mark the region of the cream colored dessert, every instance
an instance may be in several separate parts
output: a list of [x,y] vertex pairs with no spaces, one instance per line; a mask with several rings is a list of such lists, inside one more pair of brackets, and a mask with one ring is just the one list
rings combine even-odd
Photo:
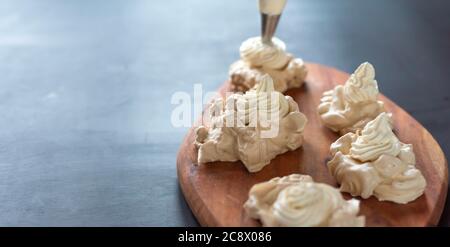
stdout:
[[332,187],[326,184],[319,183],[315,183],[311,177],[307,175],[293,174],[285,177],[277,177],[265,182],[254,185],[249,192],[249,198],[244,205],[247,214],[252,218],[261,220],[263,226],[274,227],[274,226],[289,227],[291,226],[296,227],[302,226],[306,227],[323,226],[345,226],[349,227],[364,226],[365,220],[365,216],[357,216],[359,209],[359,200],[353,199],[345,201],[338,189]]
[[232,88],[236,91],[246,91],[253,87],[261,81],[263,75],[268,74],[273,78],[275,91],[284,92],[291,88],[296,88],[302,86],[307,73],[306,67],[302,59],[292,57],[294,56],[286,52],[286,46],[284,42],[274,37],[270,44],[264,43],[260,37],[253,37],[243,42],[240,48],[240,53],[241,59],[231,65],[229,72]]
[[381,113],[378,117],[368,123],[360,133],[348,133],[340,138],[332,144],[330,149],[333,157],[328,163],[328,167],[331,173],[336,179],[341,186],[341,191],[349,193],[354,196],[360,196],[363,198],[367,198],[373,195],[381,201],[390,201],[401,204],[405,204],[414,200],[422,195],[426,186],[426,182],[421,172],[415,166],[416,163],[412,145],[401,143],[392,131],[391,121],[389,115],[385,113]]
[[332,90],[324,92],[321,102],[318,108],[318,112],[324,125],[334,131],[338,132],[342,135],[349,132],[354,132],[361,129],[370,121],[377,117],[380,113],[385,111],[383,102],[376,100],[379,92],[377,82],[375,79],[375,69],[370,63],[366,62],[359,66],[346,82],[345,85],[338,85]]
[[198,164],[216,161],[236,161],[241,160],[249,172],[256,172],[260,170],[278,155],[299,148],[303,142],[303,131],[307,121],[306,116],[299,111],[297,103],[289,96],[285,96],[274,90],[273,82],[269,75],[265,75],[258,86],[244,94],[233,94],[224,100],[220,99],[215,100],[210,109],[211,124],[207,127],[201,126],[196,129],[196,139],[195,143],[198,148]]

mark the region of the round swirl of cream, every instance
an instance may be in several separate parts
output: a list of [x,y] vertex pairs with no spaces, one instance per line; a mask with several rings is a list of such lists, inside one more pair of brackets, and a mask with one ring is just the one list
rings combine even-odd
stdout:
[[286,47],[284,42],[274,37],[271,44],[267,44],[262,42],[261,37],[255,37],[245,40],[240,47],[240,54],[242,59],[249,64],[254,67],[261,67],[271,69],[280,69],[286,66],[291,58],[285,51]]
[[366,62],[359,66],[356,70],[350,77],[347,81],[344,86],[344,95],[346,102],[354,104],[364,102],[376,101],[378,93],[378,89],[377,82],[374,78],[375,78],[375,71],[373,66],[370,63]]
[[254,185],[251,189],[249,193],[249,198],[244,205],[244,207],[249,215],[254,218],[266,217],[268,211],[277,198],[281,190],[289,186],[306,182],[313,182],[312,178],[308,175],[292,174],[287,176],[281,177],[276,177],[266,182],[261,183]]
[[423,192],[426,186],[426,181],[422,174],[417,168],[409,167],[398,176],[389,184],[381,184],[375,189],[374,194],[380,201],[392,201],[397,203],[404,204],[414,200],[423,194]]
[[280,192],[273,206],[273,211],[274,219],[278,225],[283,226],[328,226],[328,221],[336,209],[345,203],[339,191],[328,185],[317,183],[306,182],[290,186]]
[[[281,118],[285,116],[289,113],[289,103],[285,96],[281,93],[274,90],[274,84],[272,78],[266,73],[261,79],[260,83],[253,89],[244,94],[239,104],[245,104],[245,123],[247,124],[258,117],[262,120],[266,119],[268,120],[274,117]],[[265,116],[262,114],[265,113]]]
[[355,159],[359,160],[363,162],[370,161],[374,161],[383,154],[387,154],[395,157],[400,153],[401,147],[401,143],[392,131],[391,123],[390,122],[390,118],[387,114],[383,112],[377,116],[374,120],[370,121],[364,128],[361,133],[354,142],[352,142],[350,150],[350,156]]

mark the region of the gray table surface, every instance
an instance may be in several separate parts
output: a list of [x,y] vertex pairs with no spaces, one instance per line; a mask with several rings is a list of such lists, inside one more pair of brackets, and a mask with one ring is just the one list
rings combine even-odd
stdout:
[[[259,34],[259,16],[256,9],[256,1],[229,0],[225,1],[192,0],[112,1],[26,1],[2,0],[0,4],[0,226],[197,226],[196,222],[185,202],[177,183],[176,154],[187,128],[172,128],[170,117],[173,107],[169,99],[175,91],[193,92],[193,83],[203,83],[203,90],[214,91],[227,77],[228,66],[239,57],[238,48],[243,39]],[[289,51],[309,61],[325,64],[350,72],[362,62],[368,60],[376,66],[378,83],[382,92],[409,112],[432,133],[448,157],[450,149],[450,1],[392,0],[363,1],[359,0],[289,0],[276,35],[286,42]],[[441,220],[441,225],[450,225],[448,205]]]

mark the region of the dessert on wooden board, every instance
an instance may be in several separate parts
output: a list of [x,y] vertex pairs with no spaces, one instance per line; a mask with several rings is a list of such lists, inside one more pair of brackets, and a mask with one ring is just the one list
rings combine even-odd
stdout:
[[359,201],[355,199],[344,200],[339,190],[329,185],[321,183],[315,183],[309,175],[294,174],[282,177],[276,177],[268,181],[257,184],[252,187],[249,193],[249,198],[243,206],[250,217],[261,220],[263,226],[274,227],[274,226],[291,227],[299,226],[306,227],[324,226],[339,227],[343,226],[348,227],[359,227],[364,226],[365,219],[364,216],[358,216],[359,208]]
[[256,85],[261,82],[262,78],[265,74],[269,74],[273,78],[275,91],[284,92],[291,88],[297,88],[302,86],[307,73],[306,67],[302,59],[296,58],[291,54],[286,52],[286,47],[285,43],[276,37],[272,38],[272,42],[268,43],[263,42],[261,37],[252,37],[243,42],[240,48],[240,59],[230,66],[229,73],[231,84],[234,91],[247,91]]
[[371,121],[381,113],[385,111],[383,102],[376,100],[379,92],[377,82],[375,79],[375,69],[370,63],[366,62],[359,66],[346,82],[344,85],[337,85],[334,89],[324,92],[318,107],[318,111],[325,126],[336,132],[338,132],[342,135],[349,132],[354,132],[363,128],[367,122]]
[[289,89],[301,87],[307,74],[306,67],[302,59],[296,58],[291,54],[286,51],[286,46],[284,42],[274,36],[276,29],[284,8],[286,4],[286,0],[259,0],[259,9],[261,16],[261,36],[250,38],[243,42],[240,47],[240,59],[231,65],[229,69],[229,74],[232,91],[246,91],[252,88],[259,83],[264,75],[268,74],[273,78],[275,91],[284,92]]
[[340,186],[341,191],[348,192],[354,196],[360,196],[363,198],[367,198],[373,195],[381,201],[391,201],[397,203],[404,204],[412,201],[422,195],[426,186],[426,182],[420,170],[415,167],[416,161],[412,145],[401,143],[392,131],[391,120],[388,114],[382,112],[378,117],[368,123],[361,132],[353,133],[347,133],[332,144],[330,149],[333,157],[328,163],[329,170],[336,179]]
[[274,90],[273,81],[267,74],[255,88],[243,94],[232,94],[225,99],[219,98],[214,100],[210,108],[210,126],[201,126],[196,129],[196,139],[195,143],[198,148],[198,163],[202,164],[217,161],[242,161],[250,173],[259,171],[278,155],[299,148],[303,142],[303,131],[307,121],[305,115],[299,111],[297,103],[290,96],[286,96]]
[[[262,35],[244,41],[240,48],[240,60],[230,65],[228,85],[221,89],[222,96],[227,91],[237,92],[213,100],[205,126],[198,127],[189,133],[177,159],[180,184],[194,213],[203,225],[233,225],[254,226],[258,220],[263,226],[344,226],[387,225],[424,225],[435,224],[442,210],[447,188],[448,172],[445,158],[436,142],[426,130],[399,107],[379,94],[374,67],[368,62],[363,63],[348,77],[333,69],[309,64],[308,68],[302,60],[287,52],[285,43],[273,35],[286,1],[282,0],[259,0],[262,19]],[[406,121],[396,124],[395,132],[393,119],[397,117]],[[417,161],[412,145],[418,146]],[[345,84],[336,85],[336,77]],[[337,132],[340,138],[326,129]],[[288,89],[291,96],[283,95]],[[242,163],[245,169],[235,165]],[[360,200],[349,196],[358,196]]]
[[[243,206],[248,199],[249,191],[253,185],[275,178],[297,173],[309,175],[317,182],[328,184],[336,188],[340,187],[335,178],[330,173],[326,164],[333,157],[330,153],[330,145],[338,139],[339,135],[328,130],[323,124],[319,115],[316,110],[323,92],[335,87],[339,83],[343,83],[348,80],[349,75],[334,69],[316,64],[307,64],[309,73],[306,82],[306,87],[291,90],[287,93],[297,102],[302,112],[307,116],[308,120],[304,130],[304,140],[302,148],[279,155],[259,172],[251,173],[245,168],[241,162],[215,162],[211,164],[197,166],[193,165],[198,157],[198,151],[195,147],[195,130],[190,130],[181,148],[177,159],[179,180],[184,194],[188,203],[201,225],[206,226],[259,226],[260,222],[252,219],[245,211]],[[384,102],[386,110],[392,113],[392,121],[394,132],[400,141],[414,145],[415,166],[426,180],[426,186],[422,196],[406,204],[400,204],[388,201],[379,201],[375,196],[365,199],[360,197],[360,210],[358,215],[365,216],[367,226],[425,226],[437,224],[443,208],[447,191],[448,173],[446,160],[440,147],[427,130],[403,110],[381,94],[378,98]],[[219,91],[221,95],[226,95],[230,88],[228,82],[222,86]],[[342,193],[345,199],[351,199],[350,193]]]

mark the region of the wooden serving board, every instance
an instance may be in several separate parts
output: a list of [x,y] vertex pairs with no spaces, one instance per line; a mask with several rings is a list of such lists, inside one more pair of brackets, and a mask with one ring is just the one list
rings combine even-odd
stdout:
[[[248,217],[243,208],[243,204],[247,200],[249,190],[254,184],[268,180],[274,177],[298,173],[311,175],[315,181],[329,184],[337,187],[335,179],[329,174],[326,164],[330,157],[329,150],[330,144],[337,139],[338,135],[329,130],[321,124],[318,114],[316,110],[323,92],[345,82],[350,75],[335,69],[316,64],[307,64],[308,76],[302,88],[289,90],[286,94],[292,96],[298,104],[301,111],[307,116],[308,120],[304,133],[304,145],[298,149],[278,156],[267,166],[257,173],[249,173],[241,162],[216,162],[198,166],[194,164],[197,157],[197,152],[194,144],[194,131],[190,129],[180,148],[177,158],[177,167],[179,182],[185,197],[198,222],[203,226],[260,226],[259,222]],[[391,202],[379,202],[376,198],[362,199],[360,214],[366,215],[366,226],[431,226],[437,224],[441,215],[447,194],[448,174],[447,161],[440,147],[427,130],[406,112],[390,100],[381,95],[380,99],[384,101],[387,110],[393,113],[394,121],[394,130],[402,142],[413,144],[417,162],[417,166],[422,172],[428,183],[424,194],[413,202],[405,205],[396,204]],[[222,95],[229,89],[229,84],[225,83],[219,90]],[[350,194],[342,193],[346,199],[350,198]]]

